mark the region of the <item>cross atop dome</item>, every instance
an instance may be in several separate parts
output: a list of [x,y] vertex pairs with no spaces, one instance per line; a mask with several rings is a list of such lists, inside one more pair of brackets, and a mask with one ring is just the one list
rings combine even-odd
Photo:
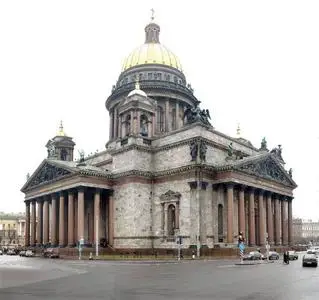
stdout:
[[152,7],[151,12],[151,22],[153,22],[155,17],[155,11]]

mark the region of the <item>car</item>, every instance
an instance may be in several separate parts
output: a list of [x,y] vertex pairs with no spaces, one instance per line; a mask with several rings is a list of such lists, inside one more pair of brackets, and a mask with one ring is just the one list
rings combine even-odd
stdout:
[[274,251],[270,251],[269,254],[269,260],[279,260],[279,254],[278,253]]
[[290,261],[294,260],[298,260],[298,253],[297,255],[296,251],[288,251],[289,259]]
[[0,255],[3,255],[3,251],[1,249],[0,251]]
[[258,251],[251,251],[253,252],[248,253],[250,254],[244,255],[243,260],[263,260],[267,258],[264,255]]
[[43,251],[43,256],[47,258],[59,258],[59,252],[58,248],[48,248]]
[[317,258],[315,254],[305,254],[303,257],[302,261],[302,265],[303,267],[310,266],[316,267],[318,266],[318,262]]
[[27,250],[25,253],[25,257],[34,257],[34,254],[32,250]]
[[25,257],[26,255],[26,251],[25,250],[21,250],[19,253],[20,258],[21,257]]

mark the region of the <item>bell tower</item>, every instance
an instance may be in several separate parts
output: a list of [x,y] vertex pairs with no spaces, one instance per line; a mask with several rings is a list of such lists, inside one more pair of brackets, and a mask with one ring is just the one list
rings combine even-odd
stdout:
[[72,137],[67,136],[64,131],[62,122],[61,120],[59,130],[56,136],[52,139],[47,142],[46,146],[48,154],[47,158],[50,159],[66,161],[73,161],[73,155],[75,143],[73,142]]

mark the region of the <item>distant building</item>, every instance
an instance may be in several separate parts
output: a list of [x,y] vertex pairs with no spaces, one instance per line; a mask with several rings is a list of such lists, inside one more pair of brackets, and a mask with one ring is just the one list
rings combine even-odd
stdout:
[[314,240],[318,240],[319,238],[319,221],[305,220],[299,219],[301,218],[295,218],[297,219],[293,219],[293,227],[294,239],[296,242],[299,241],[303,241],[308,240],[306,241]]
[[2,246],[15,245],[24,245],[25,235],[25,214],[21,213],[14,214],[14,213],[9,214],[7,213],[1,213],[0,211],[0,245]]

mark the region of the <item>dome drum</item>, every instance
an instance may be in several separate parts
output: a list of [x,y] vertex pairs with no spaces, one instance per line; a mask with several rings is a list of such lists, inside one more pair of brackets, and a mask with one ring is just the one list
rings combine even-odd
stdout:
[[[141,88],[147,95],[151,97],[156,94],[160,96],[165,97],[167,93],[173,94],[175,98],[189,104],[190,103],[195,104],[198,100],[193,94],[192,89],[183,85],[177,83],[164,81],[150,80],[140,81]],[[106,102],[106,108],[108,109],[112,106],[119,102],[122,97],[126,97],[133,89],[134,91],[135,84],[134,82],[130,82],[119,87],[115,89],[109,97]]]

